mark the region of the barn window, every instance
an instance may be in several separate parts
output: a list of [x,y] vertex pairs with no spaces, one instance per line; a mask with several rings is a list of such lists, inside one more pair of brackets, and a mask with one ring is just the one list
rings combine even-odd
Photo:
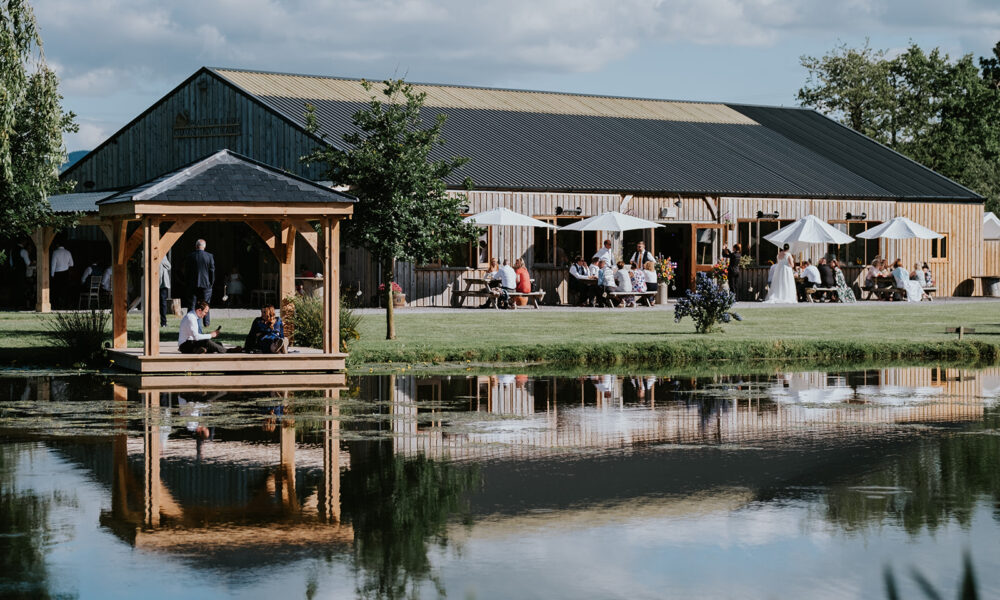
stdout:
[[[588,259],[598,251],[597,232],[593,231],[582,232],[572,231],[559,231],[555,229],[541,228],[534,228],[534,255],[533,264],[557,267],[565,267],[571,264],[574,258],[578,255]],[[541,220],[551,223],[561,228],[587,217],[579,216],[535,217]]]
[[931,239],[931,260],[943,262],[948,260],[948,234],[941,234],[944,236],[939,239]]
[[738,224],[737,237],[742,246],[744,256],[752,256],[756,265],[766,265],[769,261],[773,262],[779,248],[764,238],[768,235],[794,222],[792,220],[756,219],[740,220]]
[[854,238],[854,242],[829,248],[835,254],[838,260],[843,266],[860,266],[870,264],[879,253],[880,240],[859,238],[859,234],[882,223],[878,221],[862,221],[853,220],[849,221],[830,221],[831,225]]

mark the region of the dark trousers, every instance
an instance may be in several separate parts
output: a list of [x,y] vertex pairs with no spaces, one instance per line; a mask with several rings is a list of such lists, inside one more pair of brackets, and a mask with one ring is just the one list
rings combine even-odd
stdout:
[[69,270],[53,273],[50,282],[50,302],[53,308],[61,308],[72,307],[72,302],[70,297],[72,289],[72,284]]
[[167,320],[166,316],[169,311],[170,297],[170,288],[162,287],[160,289],[160,321],[161,327],[167,325]]
[[[194,311],[197,301],[201,300],[209,304],[211,303],[212,289],[211,287],[205,288],[196,287],[192,293],[189,308],[189,310]],[[210,313],[204,316],[203,321],[203,325],[206,327],[210,325]]]
[[198,353],[199,348],[204,348],[206,353],[226,353],[225,347],[211,339],[207,339],[203,340],[189,340],[179,345],[179,352],[186,354],[191,354]]
[[736,299],[739,300],[739,291],[738,293],[740,274],[738,273],[729,273],[728,276],[729,289],[731,293],[733,293]]

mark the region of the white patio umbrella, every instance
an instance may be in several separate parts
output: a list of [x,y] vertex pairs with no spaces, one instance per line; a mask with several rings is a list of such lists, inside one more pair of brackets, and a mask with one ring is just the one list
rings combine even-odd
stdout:
[[[556,228],[555,225],[521,214],[504,207],[498,207],[493,209],[474,214],[464,218],[463,222],[481,226],[514,227],[531,227]],[[503,247],[502,235],[499,247]]]
[[629,230],[663,227],[661,224],[613,211],[604,213],[584,219],[561,228],[561,230],[582,231],[602,231],[621,232]]
[[463,222],[470,223],[481,226],[517,226],[536,227],[555,228],[555,225],[518,213],[504,207],[500,207],[468,216],[463,219]]
[[858,237],[868,239],[884,238],[889,239],[910,239],[914,238],[925,239],[938,239],[945,236],[918,224],[907,218],[902,216],[898,216],[882,224],[858,234]]
[[765,236],[765,239],[779,247],[787,243],[794,254],[808,249],[811,244],[845,244],[855,241],[852,237],[844,233],[813,215],[808,215],[791,224]]

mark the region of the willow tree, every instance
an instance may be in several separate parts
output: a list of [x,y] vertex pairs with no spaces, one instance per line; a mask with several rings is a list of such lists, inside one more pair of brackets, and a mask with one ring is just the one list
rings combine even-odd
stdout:
[[[416,92],[411,85],[401,80],[385,80],[378,91],[371,82],[361,81],[370,98],[365,108],[353,114],[352,121],[357,130],[343,135],[346,151],[326,146],[303,158],[304,162],[324,164],[325,176],[336,183],[348,186],[349,192],[359,198],[352,219],[344,223],[344,235],[349,244],[366,249],[381,267],[381,293],[386,305],[386,339],[395,339],[393,303],[393,285],[397,261],[427,263],[447,255],[459,244],[471,242],[476,236],[475,228],[462,222],[460,206],[468,201],[464,195],[448,194],[444,179],[469,160],[463,157],[432,160],[431,153],[445,143],[441,133],[447,116],[441,112],[428,124],[420,114],[427,94]],[[312,106],[307,106],[306,119],[308,129],[313,132],[321,131]],[[472,187],[467,178],[465,187]]]
[[7,235],[25,235],[40,225],[55,223],[47,198],[51,194],[68,190],[68,185],[58,181],[58,169],[65,159],[62,133],[76,130],[73,113],[64,113],[61,108],[56,75],[45,63],[39,31],[30,4],[21,0],[0,0],[0,220]]

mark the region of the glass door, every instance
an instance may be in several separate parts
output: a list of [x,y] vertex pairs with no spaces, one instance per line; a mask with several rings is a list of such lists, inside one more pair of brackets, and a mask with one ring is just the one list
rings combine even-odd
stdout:
[[721,257],[721,253],[726,237],[726,229],[724,224],[696,224],[691,224],[691,250],[689,262],[690,279],[688,283],[690,288],[694,289],[695,282],[698,272],[709,272]]

